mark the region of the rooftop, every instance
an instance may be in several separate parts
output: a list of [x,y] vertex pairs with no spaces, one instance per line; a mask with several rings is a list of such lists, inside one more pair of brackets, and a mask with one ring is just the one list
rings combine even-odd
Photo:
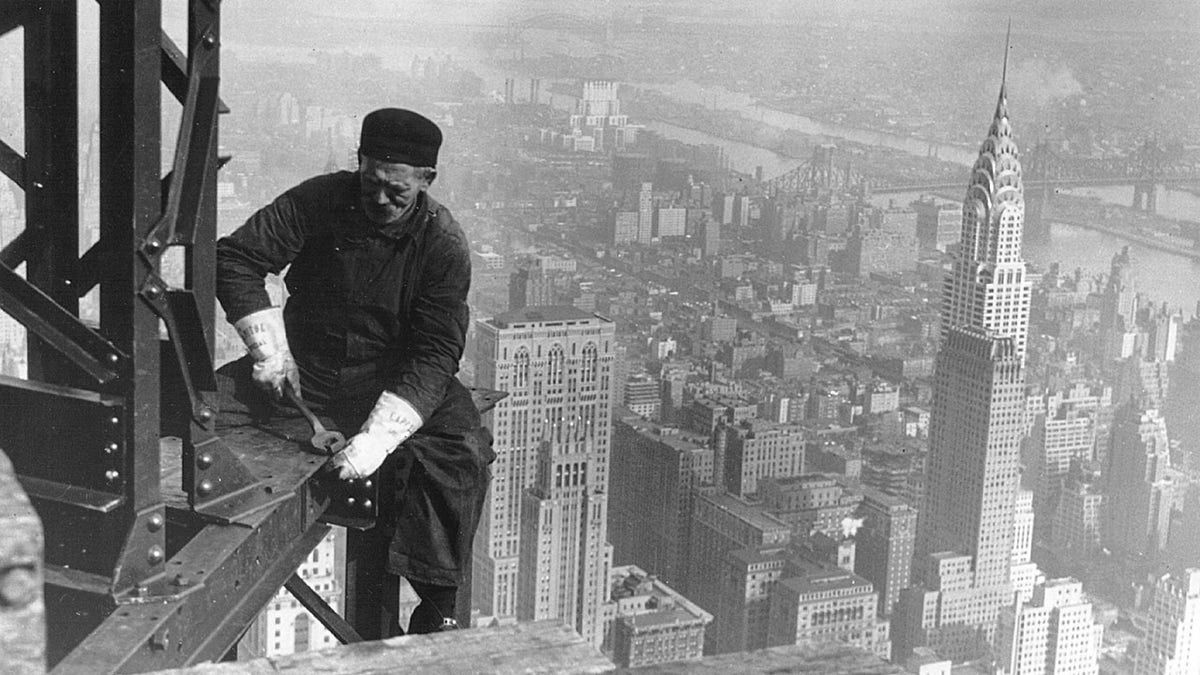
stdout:
[[593,313],[583,311],[573,306],[564,305],[544,306],[527,307],[502,313],[486,321],[499,328],[517,327],[523,324],[576,321],[589,321],[606,322],[607,320]]

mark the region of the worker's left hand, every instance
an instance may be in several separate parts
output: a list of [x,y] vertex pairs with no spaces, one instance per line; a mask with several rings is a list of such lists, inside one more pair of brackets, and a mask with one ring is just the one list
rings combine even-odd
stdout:
[[383,391],[374,408],[358,434],[353,437],[345,448],[330,460],[329,467],[343,480],[362,479],[376,472],[389,454],[413,433],[423,423],[418,412],[404,399],[388,391]]

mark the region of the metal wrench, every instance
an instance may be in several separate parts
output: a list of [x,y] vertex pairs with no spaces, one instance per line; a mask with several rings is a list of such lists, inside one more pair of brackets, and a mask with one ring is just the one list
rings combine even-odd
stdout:
[[347,443],[344,435],[340,432],[327,429],[316,416],[296,393],[289,383],[285,382],[283,389],[289,400],[299,409],[309,422],[313,430],[313,434],[310,440],[312,446],[328,455],[332,455],[342,450]]

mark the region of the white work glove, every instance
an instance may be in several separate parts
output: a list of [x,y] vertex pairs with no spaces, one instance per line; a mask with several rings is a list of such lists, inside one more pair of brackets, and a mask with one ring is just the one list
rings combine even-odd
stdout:
[[298,370],[289,348],[281,308],[272,307],[249,314],[233,324],[253,359],[252,378],[260,388],[273,392],[276,398],[282,397],[284,381],[289,382],[299,397],[300,391],[300,380]]
[[408,401],[389,391],[383,391],[379,397],[374,408],[362,426],[359,433],[352,438],[347,446],[330,460],[330,468],[336,471],[340,479],[349,480],[365,478],[376,472],[388,455],[415,432],[423,423],[419,413]]

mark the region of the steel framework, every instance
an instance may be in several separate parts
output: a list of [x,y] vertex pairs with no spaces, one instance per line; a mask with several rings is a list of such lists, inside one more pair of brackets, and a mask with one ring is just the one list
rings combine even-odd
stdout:
[[[29,334],[28,380],[0,376],[0,440],[44,524],[48,661],[56,673],[137,672],[224,658],[274,592],[284,585],[344,643],[360,639],[352,625],[339,617],[292,571],[330,529],[321,519],[365,527],[374,522],[370,481],[345,489],[338,484],[326,485],[318,474],[322,460],[301,455],[294,444],[250,428],[218,432],[213,358],[216,192],[218,115],[227,110],[219,98],[220,0],[189,0],[186,53],[163,32],[160,0],[99,0],[100,174],[99,241],[80,252],[77,7],[75,0],[8,0],[0,17],[0,35],[23,27],[25,112],[24,155],[0,139],[0,172],[25,191],[25,230],[0,252],[0,308],[24,325]],[[184,106],[171,171],[160,175],[162,85]],[[183,250],[183,282],[169,283],[162,273],[163,255],[173,247]],[[79,298],[98,288],[99,325],[81,321]],[[486,408],[498,401],[499,392],[476,392],[476,405]],[[378,579],[357,579],[347,585],[379,588]],[[164,449],[163,437],[180,437],[179,450]]]

